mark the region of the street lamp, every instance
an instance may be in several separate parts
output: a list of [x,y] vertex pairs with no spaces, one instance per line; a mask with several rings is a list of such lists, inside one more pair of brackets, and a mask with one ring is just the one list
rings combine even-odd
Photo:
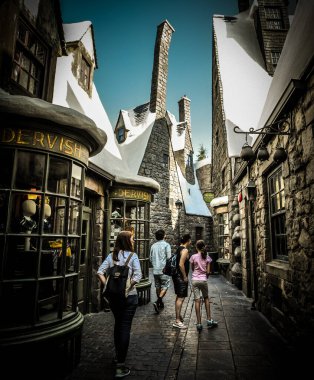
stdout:
[[178,199],[175,203],[175,205],[178,211],[178,244],[180,244],[180,237],[181,239],[180,232],[180,212],[182,208],[183,203]]
[[[247,136],[250,134],[262,135],[262,143],[257,152],[257,157],[259,161],[264,161],[269,159],[269,153],[266,147],[265,138],[269,139],[273,136],[291,135],[291,126],[292,120],[291,115],[289,115],[290,121],[285,118],[281,119],[270,125],[267,125],[259,129],[249,128],[248,132],[243,131],[237,126],[234,127],[234,132],[238,134],[245,134],[246,138],[246,141],[242,148],[240,155],[243,161],[251,162],[255,157],[255,153],[252,148],[247,142]],[[280,163],[284,161],[287,157],[287,153],[283,147],[277,146],[274,155],[274,160],[276,163]]]

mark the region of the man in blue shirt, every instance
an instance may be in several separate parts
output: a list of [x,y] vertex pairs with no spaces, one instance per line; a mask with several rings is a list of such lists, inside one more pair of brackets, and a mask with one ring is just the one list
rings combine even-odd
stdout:
[[159,313],[160,309],[164,309],[164,304],[162,300],[166,294],[167,291],[170,285],[170,277],[162,273],[166,263],[166,259],[171,257],[171,249],[170,244],[165,241],[165,231],[161,229],[156,231],[155,235],[157,242],[152,245],[150,251],[150,260],[152,264],[157,298],[157,301],[153,303],[154,308],[157,314]]

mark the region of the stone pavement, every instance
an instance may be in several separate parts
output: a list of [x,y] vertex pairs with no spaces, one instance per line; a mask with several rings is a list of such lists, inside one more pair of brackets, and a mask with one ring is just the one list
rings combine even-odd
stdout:
[[[204,306],[202,310],[204,320],[202,333],[198,333],[195,325],[196,321],[193,298],[190,291],[183,305],[184,322],[188,325],[188,330],[179,330],[173,327],[174,317],[174,303],[175,297],[172,285],[168,292],[165,299],[165,309],[157,316],[151,303],[138,307],[132,326],[131,339],[126,364],[132,370],[127,379],[144,379],[213,380],[220,379],[255,380],[290,379],[294,378],[292,374],[294,368],[298,368],[298,363],[295,363],[293,353],[277,332],[259,312],[251,309],[251,301],[242,292],[228,282],[223,276],[215,275],[209,277],[209,289],[211,298],[212,316],[220,322],[217,328],[207,329],[205,323],[206,316]],[[102,312],[94,314],[86,315],[83,332],[81,361],[78,366],[65,380],[97,380],[112,379],[114,374],[112,359],[114,354],[113,337],[113,317],[111,312]],[[152,303],[156,299],[154,286],[152,286]]]

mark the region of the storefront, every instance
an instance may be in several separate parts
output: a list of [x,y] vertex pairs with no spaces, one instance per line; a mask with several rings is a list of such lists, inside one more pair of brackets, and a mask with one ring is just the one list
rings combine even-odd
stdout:
[[10,351],[20,348],[27,351],[25,345],[30,344],[32,348],[40,352],[42,347],[58,347],[59,353],[73,363],[80,350],[80,338],[83,321],[83,317],[78,308],[78,292],[80,267],[82,259],[81,248],[83,199],[85,175],[89,156],[99,151],[106,142],[106,135],[97,129],[92,121],[77,112],[47,103],[41,100],[9,95],[0,99],[0,112],[3,123],[0,138],[0,253],[1,271],[0,275],[1,289],[0,295],[1,309],[1,351],[9,355]]
[[112,252],[117,234],[124,229],[129,229],[134,232],[135,250],[139,257],[143,275],[141,282],[137,286],[140,303],[145,304],[150,301],[150,293],[151,283],[149,280],[149,260],[150,238],[150,204],[152,200],[152,190],[147,189],[123,186],[117,186],[112,189],[110,193],[110,208],[109,237],[109,251]]

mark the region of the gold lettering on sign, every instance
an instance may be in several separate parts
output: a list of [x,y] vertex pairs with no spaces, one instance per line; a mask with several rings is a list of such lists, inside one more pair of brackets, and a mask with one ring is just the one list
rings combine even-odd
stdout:
[[50,139],[51,139],[50,134],[47,134],[48,147],[51,149],[53,149],[53,147],[54,147],[58,137],[56,136],[54,136],[54,140],[53,138],[52,143]]
[[73,147],[71,146],[73,143],[73,141],[67,139],[65,142],[65,151],[64,151],[66,154],[73,155]]
[[10,128],[4,128],[2,132],[2,136],[1,141],[5,143],[10,143],[14,140],[15,136],[15,132]]
[[47,133],[43,131],[22,129],[7,128],[3,128],[1,132],[0,139],[0,143],[4,144],[17,145],[30,146],[34,148],[38,148],[64,154],[78,159],[86,164],[88,163],[89,152],[87,148],[83,145],[79,144],[77,141],[63,137],[58,134],[53,134]]
[[35,133],[34,131],[33,141],[33,145],[35,146],[37,145],[36,142],[39,142],[41,146],[41,147],[45,147],[44,142],[44,133],[36,131]]
[[115,197],[119,198],[134,199],[146,201],[151,201],[151,194],[145,191],[138,190],[132,189],[116,189],[111,192],[111,198],[115,198]]
[[24,131],[20,129],[18,131],[17,140],[17,144],[29,145],[29,141],[25,140],[22,139],[25,138],[29,137],[26,132],[27,131]]

